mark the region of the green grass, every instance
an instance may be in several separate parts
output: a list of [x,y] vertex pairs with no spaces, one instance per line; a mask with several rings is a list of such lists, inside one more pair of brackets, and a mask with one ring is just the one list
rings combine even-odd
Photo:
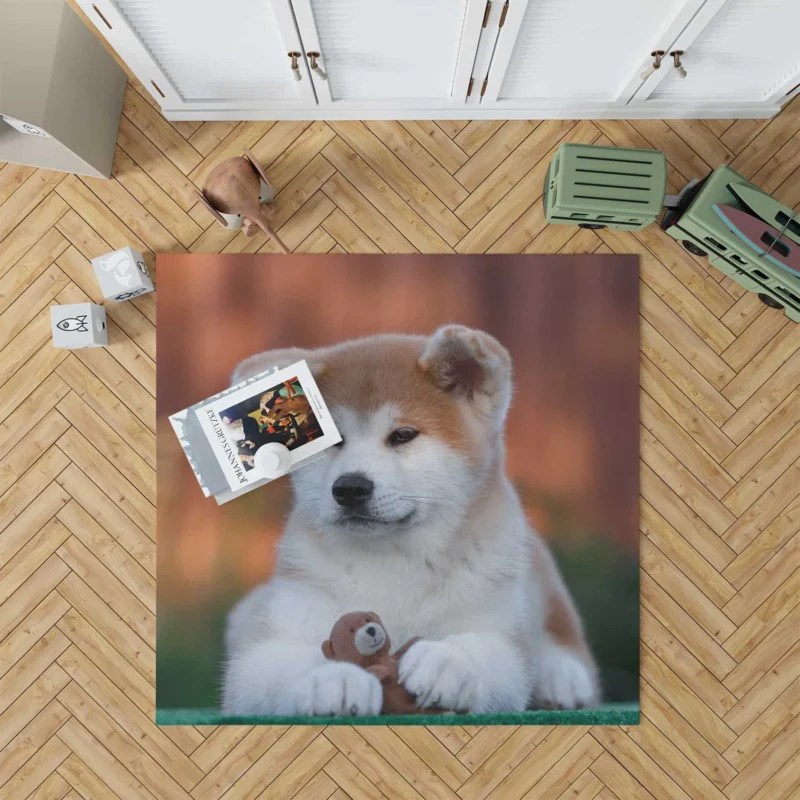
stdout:
[[540,710],[515,713],[479,714],[389,715],[362,717],[296,717],[274,716],[225,716],[214,708],[159,708],[156,712],[156,724],[161,725],[370,725],[603,725],[639,725],[639,703],[609,703],[593,709],[568,710]]

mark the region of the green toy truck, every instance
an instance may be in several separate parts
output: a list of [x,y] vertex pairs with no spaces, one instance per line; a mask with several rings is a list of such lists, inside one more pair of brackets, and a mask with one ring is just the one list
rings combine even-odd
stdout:
[[708,256],[710,263],[744,287],[757,293],[762,302],[771,307],[785,310],[786,315],[795,322],[800,322],[800,277],[763,259],[725,225],[713,208],[714,204],[727,205],[746,211],[735,194],[729,189],[729,185],[743,185],[758,189],[728,166],[721,166],[713,171],[703,180],[682,193],[677,207],[668,209],[660,224],[662,230],[682,243],[685,249],[697,256]]
[[[543,197],[546,219],[550,224],[570,224],[592,229],[608,228],[636,231],[655,221],[666,205],[667,209],[660,223],[660,228],[695,256],[708,257],[711,264],[750,291],[756,292],[761,301],[772,308],[783,309],[790,319],[800,323],[800,273],[782,267],[752,247],[723,222],[718,209],[727,207],[753,214],[729,187],[751,187],[764,201],[768,196],[729,167],[721,165],[701,181],[691,181],[678,196],[665,195],[667,175],[665,155],[659,151],[564,143],[560,146],[547,171],[544,184]],[[770,205],[782,208],[781,216],[789,220],[780,233],[800,244],[795,213],[772,200]],[[756,215],[763,221],[768,218],[756,210]]]

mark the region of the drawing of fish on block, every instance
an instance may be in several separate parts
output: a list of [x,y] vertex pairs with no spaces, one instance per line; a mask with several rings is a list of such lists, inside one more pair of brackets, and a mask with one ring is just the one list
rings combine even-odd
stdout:
[[50,308],[52,334],[54,347],[72,349],[107,346],[108,342],[108,335],[105,308],[89,302],[66,305],[55,305]]

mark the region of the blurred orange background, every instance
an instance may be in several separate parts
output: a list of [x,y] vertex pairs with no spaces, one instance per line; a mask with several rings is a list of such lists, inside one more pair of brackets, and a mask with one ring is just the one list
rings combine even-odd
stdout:
[[287,346],[316,347],[381,332],[430,334],[442,324],[457,323],[489,331],[509,349],[515,364],[515,393],[507,424],[507,466],[532,522],[547,537],[604,537],[612,547],[636,556],[638,537],[638,257],[614,255],[251,255],[169,254],[158,256],[158,534],[159,700],[161,706],[162,618],[183,619],[182,626],[222,613],[251,586],[266,579],[272,570],[274,545],[291,502],[290,480],[281,479],[221,507],[204,497],[166,417],[225,388],[236,363],[255,352]]

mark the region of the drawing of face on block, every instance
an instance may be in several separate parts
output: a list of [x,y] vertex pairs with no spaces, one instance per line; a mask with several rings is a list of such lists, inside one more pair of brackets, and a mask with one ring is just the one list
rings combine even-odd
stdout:
[[125,251],[119,251],[114,253],[102,263],[101,268],[107,272],[112,272],[115,279],[124,286],[131,286],[133,279],[133,261]]
[[142,254],[130,247],[124,247],[119,250],[96,257],[92,262],[94,266],[96,276],[104,298],[118,302],[130,299],[154,290],[154,286],[148,267]]

